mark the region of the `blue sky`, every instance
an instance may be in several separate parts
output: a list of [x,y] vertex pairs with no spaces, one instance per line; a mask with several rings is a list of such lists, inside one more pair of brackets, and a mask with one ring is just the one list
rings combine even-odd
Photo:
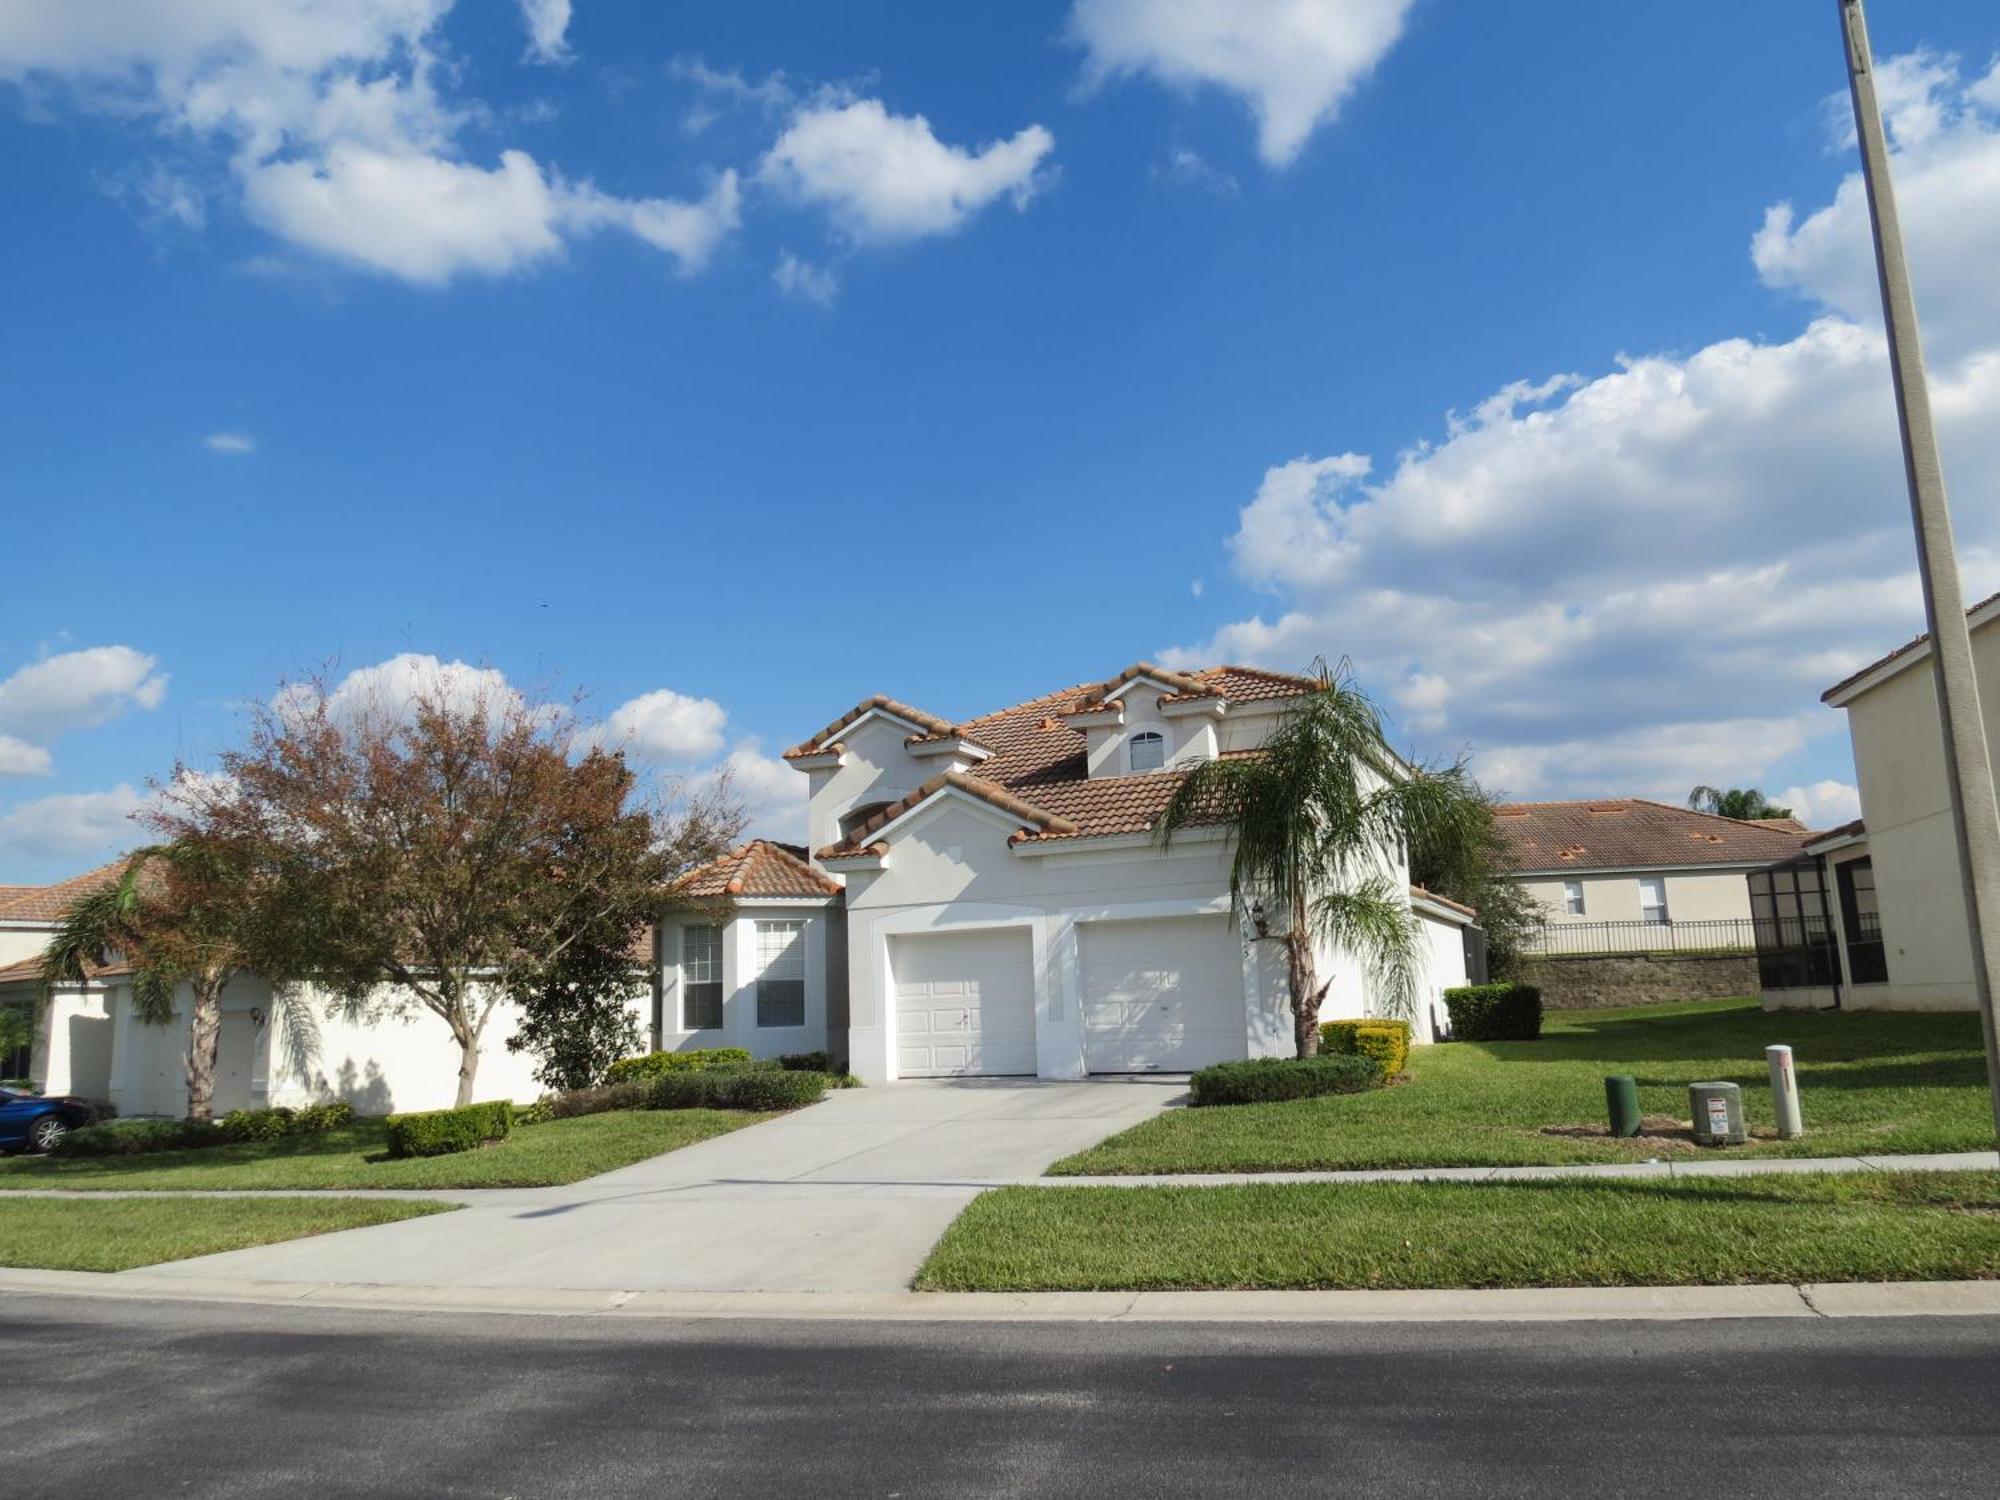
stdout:
[[[488,666],[525,688],[581,689],[652,764],[699,777],[729,763],[771,832],[792,828],[802,781],[770,758],[862,695],[883,690],[945,715],[968,714],[1145,659],[1301,664],[1348,655],[1414,751],[1473,754],[1484,780],[1515,795],[1683,794],[1695,780],[1794,789],[1819,822],[1852,815],[1845,727],[1817,692],[1920,622],[1852,153],[1827,102],[1846,86],[1832,4],[1478,5],[1440,0],[1114,0],[982,6],[337,0],[289,7],[255,0],[27,1],[0,9],[0,179],[16,211],[0,244],[9,358],[0,367],[0,494],[13,547],[0,656],[0,881],[52,879],[119,846],[148,779],[232,742],[246,701],[314,668],[339,676],[409,655]],[[1980,7],[1908,0],[1873,17],[1971,588],[2000,584],[1992,481],[2000,478],[2000,20]]]

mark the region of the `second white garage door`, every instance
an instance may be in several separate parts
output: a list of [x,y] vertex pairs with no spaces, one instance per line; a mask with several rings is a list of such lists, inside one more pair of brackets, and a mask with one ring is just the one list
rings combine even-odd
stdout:
[[1243,1058],[1247,1053],[1247,1024],[1243,994],[1241,947],[1231,917],[1209,917],[1091,923],[1079,928],[1082,960],[1084,1047],[1087,1070],[1094,1072],[1187,1071],[1215,1062]]
[[891,940],[891,963],[895,988],[898,1073],[903,1077],[1008,1074],[1031,1075],[1037,1072],[1031,939],[1025,930],[902,936]]

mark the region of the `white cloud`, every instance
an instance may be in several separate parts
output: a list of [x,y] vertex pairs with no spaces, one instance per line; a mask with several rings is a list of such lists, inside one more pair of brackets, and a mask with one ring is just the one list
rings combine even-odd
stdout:
[[638,696],[617,707],[589,736],[590,741],[610,749],[622,749],[647,758],[691,763],[714,754],[722,748],[727,715],[720,705],[710,699],[690,697],[665,688]]
[[1154,167],[1151,174],[1155,180],[1202,188],[1225,195],[1237,193],[1240,186],[1235,176],[1216,168],[1199,153],[1183,145],[1174,145],[1163,162]]
[[571,56],[565,37],[572,13],[571,0],[519,0],[522,17],[529,34],[529,59],[545,63],[567,62]]
[[1087,50],[1086,74],[1094,84],[1121,75],[1148,74],[1171,87],[1217,86],[1246,100],[1257,122],[1259,153],[1268,165],[1279,168],[1293,161],[1314,129],[1333,120],[1346,99],[1398,40],[1413,0],[1076,0],[1069,22],[1071,36]]
[[[1928,352],[1938,358],[1955,359],[1980,346],[2000,324],[2000,277],[1993,273],[1995,209],[2000,203],[2000,61],[1974,85],[1963,86],[1956,58],[1928,53],[1888,60],[1877,69],[1896,152],[1894,178]],[[1790,201],[1771,206],[1753,242],[1753,261],[1766,284],[1799,293],[1871,328],[1880,324],[1879,288],[1863,181],[1858,171],[1847,174],[1831,202],[1801,219]],[[1842,94],[1837,128],[1851,138],[1851,117]]]
[[831,306],[837,298],[840,284],[838,274],[829,267],[819,266],[800,258],[788,249],[783,249],[773,269],[773,281],[785,295],[822,306]]
[[123,645],[82,649],[46,657],[20,669],[0,683],[0,774],[36,774],[50,769],[46,746],[64,732],[99,726],[132,709],[150,710],[162,703],[169,680],[154,657]]
[[138,841],[138,831],[131,819],[151,800],[128,784],[122,784],[106,791],[56,794],[17,805],[0,816],[0,853],[11,858],[78,859],[87,856],[103,857]]
[[[432,654],[405,652],[375,664],[351,670],[323,695],[328,715],[338,721],[408,721],[421,703],[435,701],[462,712],[484,707],[494,712],[511,711],[525,701],[500,670],[455,660],[447,662]],[[280,714],[310,707],[320,692],[312,683],[289,684],[273,702]]]
[[762,160],[758,175],[769,185],[795,199],[825,207],[840,230],[858,244],[883,244],[954,231],[979,210],[1005,197],[1022,209],[1038,189],[1038,171],[1053,146],[1053,136],[1038,123],[974,151],[939,141],[926,117],[892,115],[879,99],[833,100],[800,111]]
[[708,790],[726,773],[734,792],[750,815],[745,837],[763,837],[797,844],[806,838],[808,779],[783,761],[763,754],[756,739],[740,740],[725,759],[689,780],[690,789],[697,792]]
[[[1172,662],[1246,658],[1294,668],[1316,655],[1349,656],[1418,748],[1474,745],[1482,778],[1519,796],[1643,792],[1678,799],[1694,784],[1753,785],[1844,723],[1815,701],[1823,687],[1913,633],[1920,622],[1900,455],[1883,341],[1846,298],[1845,256],[1869,254],[1865,221],[1802,234],[1828,219],[1814,213],[1779,240],[1769,228],[1757,236],[1757,267],[1837,306],[1788,340],[1727,339],[1687,353],[1624,358],[1608,371],[1511,384],[1384,466],[1350,452],[1277,464],[1242,511],[1230,547],[1236,572],[1276,606],[1168,654]],[[1911,124],[1899,139],[1897,166],[1919,284],[1928,265],[1956,324],[1933,370],[1933,401],[1957,508],[1961,558],[1974,597],[2000,583],[2000,511],[1977,500],[2000,487],[2000,299],[1970,271],[2000,261],[2000,186],[1974,199],[1932,160],[1970,162],[2000,151],[2000,122],[1968,104],[1963,91],[1939,94],[1933,122]]]
[[1823,779],[1804,786],[1790,786],[1772,799],[1778,804],[1789,808],[1794,816],[1812,828],[1821,829],[1833,828],[1859,817],[1861,813],[1858,789],[1854,785],[1833,779]]
[[204,440],[205,445],[213,452],[226,455],[244,455],[255,450],[255,440],[250,436],[244,433],[223,431],[210,434]]
[[[104,0],[87,6],[12,6],[0,11],[0,79],[26,82],[84,109],[151,123],[165,140],[217,151],[250,219],[298,250],[353,268],[434,286],[461,275],[504,276],[557,259],[570,236],[614,227],[672,255],[684,272],[697,269],[738,222],[735,177],[727,173],[700,203],[661,197],[614,198],[588,186],[573,188],[523,150],[502,149],[494,166],[465,158],[456,143],[467,122],[495,118],[475,100],[456,101],[443,92],[459,78],[437,33],[452,0],[322,0],[288,7],[259,0]],[[569,0],[522,0],[534,56],[560,59]],[[193,226],[201,200],[180,193],[162,206]]]

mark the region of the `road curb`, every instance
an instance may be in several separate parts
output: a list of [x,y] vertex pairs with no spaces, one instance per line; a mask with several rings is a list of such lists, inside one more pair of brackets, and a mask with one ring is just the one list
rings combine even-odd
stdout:
[[1201,1292],[893,1293],[702,1292],[401,1285],[192,1279],[139,1271],[109,1274],[0,1268],[0,1297],[63,1297],[191,1303],[610,1319],[973,1322],[1515,1322],[1780,1318],[1829,1319],[1895,1316],[2000,1316],[2000,1281],[1393,1291],[1225,1291]]

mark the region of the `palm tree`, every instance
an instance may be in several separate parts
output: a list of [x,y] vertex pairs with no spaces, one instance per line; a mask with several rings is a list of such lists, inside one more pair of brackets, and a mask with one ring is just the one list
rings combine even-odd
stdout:
[[189,1119],[212,1119],[215,1075],[220,1036],[222,991],[232,976],[247,965],[255,913],[246,882],[229,858],[209,846],[188,840],[142,847],[129,856],[120,876],[79,896],[69,905],[42,959],[44,985],[82,981],[114,954],[131,962],[133,1008],[141,1020],[164,1025],[175,1019],[174,995],[183,982],[191,988],[193,1000],[185,1065]]
[[1387,748],[1375,705],[1347,678],[1315,662],[1319,688],[1296,699],[1257,755],[1204,761],[1186,772],[1155,827],[1162,845],[1189,825],[1229,824],[1232,845],[1231,894],[1238,911],[1249,916],[1258,936],[1284,943],[1298,1056],[1317,1052],[1319,1009],[1331,981],[1318,978],[1314,942],[1355,953],[1394,1013],[1408,1017],[1414,1010],[1420,939],[1408,898],[1404,852],[1413,836],[1456,817],[1477,794],[1461,764],[1437,769],[1411,769]]
[[1737,788],[1723,789],[1703,784],[1693,788],[1686,803],[1690,809],[1739,820],[1784,819],[1792,816],[1792,809],[1772,804],[1758,788]]

